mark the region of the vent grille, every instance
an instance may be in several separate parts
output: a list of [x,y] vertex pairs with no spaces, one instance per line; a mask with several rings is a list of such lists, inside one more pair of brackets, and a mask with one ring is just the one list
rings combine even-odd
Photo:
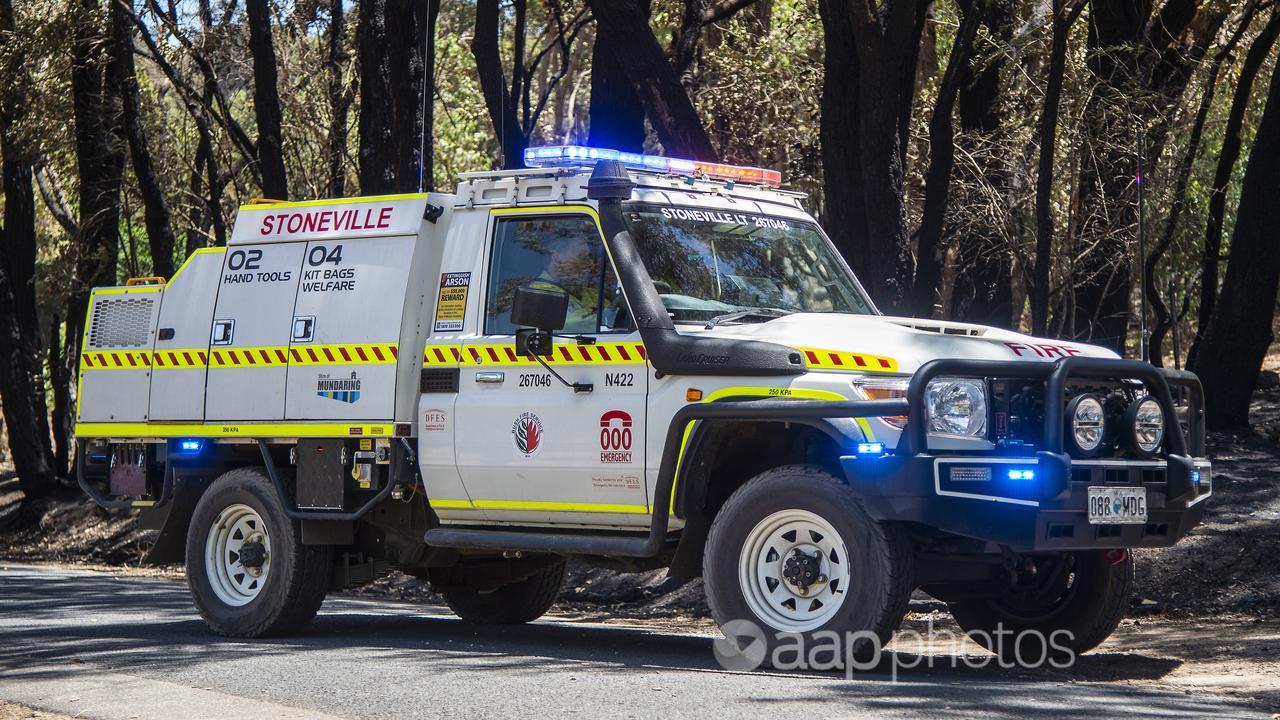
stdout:
[[97,348],[112,347],[141,347],[150,345],[151,318],[154,300],[149,297],[134,297],[130,298],[109,298],[96,301],[89,330],[89,346]]
[[428,368],[422,370],[420,387],[421,393],[458,393],[460,372],[458,368]]

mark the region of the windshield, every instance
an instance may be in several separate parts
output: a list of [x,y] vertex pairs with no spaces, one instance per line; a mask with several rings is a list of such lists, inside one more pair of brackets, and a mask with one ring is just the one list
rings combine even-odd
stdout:
[[734,212],[666,207],[632,209],[625,212],[636,246],[666,308],[676,322],[760,322],[794,312],[830,312],[872,314],[871,306],[832,248],[815,225],[790,219]]

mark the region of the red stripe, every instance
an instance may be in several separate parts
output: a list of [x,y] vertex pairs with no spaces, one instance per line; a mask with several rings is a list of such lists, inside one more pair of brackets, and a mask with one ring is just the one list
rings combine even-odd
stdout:
[[559,347],[562,358],[566,361],[571,361],[572,357],[567,348],[563,346]]
[[811,364],[820,364],[817,356],[814,352],[810,351],[805,351],[805,354]]
[[288,359],[285,353],[282,349],[277,348],[275,351],[278,359],[281,364],[284,364],[288,362]]
[[486,348],[487,353],[490,357],[492,361],[497,362],[499,361],[499,357],[495,349],[491,347]]
[[358,356],[362,362],[367,362],[368,358],[363,348],[358,345],[355,349]]
[[155,353],[155,367],[165,367],[164,357],[163,353]]
[[631,359],[624,345],[617,345],[616,349],[623,360],[629,361]]
[[233,365],[239,365],[240,363],[238,356],[238,353],[234,350],[225,351],[230,357]]
[[130,352],[126,354],[126,358],[131,366],[136,367],[137,363],[134,353]]
[[121,367],[123,365],[118,355],[110,355],[112,360],[117,367]]
[[306,351],[312,363],[320,361],[313,348],[306,348]]
[[330,348],[324,347],[322,350],[326,358],[330,362],[334,362],[335,358]]
[[433,348],[433,351],[438,361],[442,363],[446,362],[446,358],[440,348],[436,347],[438,348]]
[[580,355],[584,361],[591,362],[592,358],[588,350],[585,346],[578,346],[579,355]]
[[517,357],[512,347],[506,347],[505,352],[511,362],[517,362]]
[[266,349],[259,349],[259,355],[263,360],[264,364],[272,364],[272,359],[270,353],[268,353]]
[[83,355],[83,361],[85,365],[89,367],[94,367],[93,362],[91,358],[91,355],[87,353]]
[[641,360],[644,360],[647,356],[645,347],[642,345],[637,345],[636,348],[638,355]]
[[853,355],[856,364],[860,367],[866,367],[866,362],[864,357],[860,355]]
[[372,348],[373,353],[379,362],[383,361],[384,357],[381,350],[378,346],[374,345]]
[[139,356],[144,366],[150,366],[150,357],[148,353],[144,352],[139,354]]
[[294,348],[290,348],[290,354],[294,362],[302,362],[302,358],[300,354],[298,349]]
[[[197,354],[200,360],[200,365],[207,365],[208,363],[205,352],[198,352]],[[187,354],[188,359],[189,358],[189,354]]]
[[831,360],[834,364],[838,366],[842,366],[843,362],[837,354],[833,352],[829,352],[828,354]]
[[883,358],[879,358],[878,360],[881,367],[886,369],[891,368],[891,363],[887,359]]
[[612,361],[612,358],[609,354],[607,350],[604,346],[597,346],[597,350],[603,360],[608,361]]
[[461,357],[461,348],[457,347],[451,347],[450,349],[452,354],[455,361],[460,361]]
[[343,356],[344,361],[350,362],[351,358],[350,354],[348,352],[345,348],[341,347],[339,349],[340,354]]
[[250,365],[256,365],[257,363],[254,357],[252,349],[244,351],[244,355],[246,362]]
[[480,363],[481,361],[479,353],[477,349],[473,347],[466,348],[471,355],[474,362]]
[[394,359],[398,357],[398,346],[394,345],[389,345],[388,349],[392,358]]

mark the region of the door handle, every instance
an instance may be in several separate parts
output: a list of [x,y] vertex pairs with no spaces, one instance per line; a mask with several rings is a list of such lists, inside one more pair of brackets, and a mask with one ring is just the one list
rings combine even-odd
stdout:
[[504,382],[505,376],[504,372],[484,371],[474,373],[476,383],[499,384]]

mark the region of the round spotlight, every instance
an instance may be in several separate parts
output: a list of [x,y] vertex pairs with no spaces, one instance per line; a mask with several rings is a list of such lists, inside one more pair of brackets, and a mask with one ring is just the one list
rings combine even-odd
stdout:
[[1068,437],[1075,455],[1082,457],[1094,456],[1102,448],[1106,429],[1105,413],[1102,401],[1098,396],[1090,394],[1076,396],[1066,407],[1066,424],[1069,430]]
[[1165,417],[1162,408],[1154,398],[1144,396],[1137,399],[1127,410],[1124,417],[1124,425],[1128,444],[1131,450],[1144,457],[1152,456],[1162,443],[1165,430]]

